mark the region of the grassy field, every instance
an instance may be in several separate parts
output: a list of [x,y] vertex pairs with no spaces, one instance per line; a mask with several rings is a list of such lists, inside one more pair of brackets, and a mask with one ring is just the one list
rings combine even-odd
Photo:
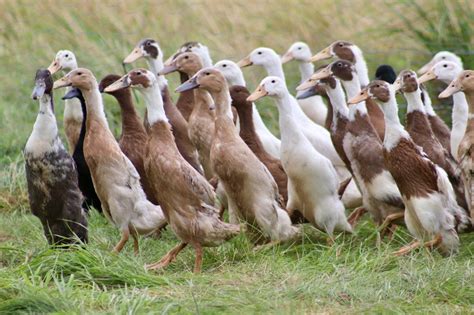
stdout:
[[[461,235],[461,251],[456,257],[442,258],[438,254],[422,251],[397,259],[390,253],[411,240],[406,231],[400,229],[392,241],[384,240],[378,247],[374,224],[365,219],[352,237],[340,236],[333,247],[326,246],[324,235],[309,236],[304,243],[254,252],[243,235],[219,248],[206,249],[202,275],[191,274],[194,254],[189,248],[163,273],[147,273],[142,266],[157,259],[178,242],[169,230],[159,239],[141,238],[141,253],[135,257],[130,244],[119,256],[109,253],[119,238],[119,232],[95,212],[90,218],[90,243],[83,248],[68,251],[48,249],[38,220],[29,213],[21,151],[32,128],[39,105],[30,98],[36,68],[48,66],[58,49],[69,49],[75,52],[80,65],[89,68],[100,78],[109,73],[124,73],[120,61],[142,37],[156,37],[167,57],[184,41],[197,40],[209,45],[214,61],[226,58],[237,61],[258,46],[269,46],[281,54],[296,40],[306,41],[315,52],[337,39],[352,40],[364,50],[372,74],[378,64],[389,63],[398,69],[417,68],[428,60],[433,52],[444,47],[462,54],[466,63],[472,65],[472,57],[467,50],[473,45],[470,24],[474,5],[469,1],[417,1],[418,7],[396,1],[295,1],[157,1],[12,1],[0,0],[0,221],[0,314],[23,313],[268,313],[286,314],[303,313],[470,313],[474,304],[474,268],[471,260],[474,250],[474,235]],[[119,108],[110,97],[105,97],[109,123],[116,134],[120,131]],[[278,134],[276,111],[267,99],[262,107],[263,120]],[[252,68],[243,70],[251,90],[264,77],[263,69]],[[298,83],[297,64],[287,64],[285,68],[290,89]],[[57,118],[62,131],[62,104],[59,92],[56,96]],[[449,107],[440,107],[439,111],[448,119]],[[426,31],[422,38],[413,25]],[[177,77],[170,79],[171,88],[176,87]]]

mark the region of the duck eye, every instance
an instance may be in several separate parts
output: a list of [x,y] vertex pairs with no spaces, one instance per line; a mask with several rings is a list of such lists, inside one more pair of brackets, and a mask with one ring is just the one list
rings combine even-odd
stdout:
[[227,65],[225,64],[223,64],[223,67],[227,67]]
[[272,79],[271,83],[275,83],[277,81],[273,80]]
[[470,77],[469,73],[468,75],[467,73],[466,78]]
[[70,56],[67,54],[64,56],[67,58]]
[[339,47],[343,47],[344,46],[343,43],[339,43]]
[[187,59],[190,57],[186,55],[184,58]]
[[208,72],[206,72],[205,75],[207,75],[207,76],[211,74]]
[[81,72],[76,73],[80,76],[81,74],[82,76],[82,72]]
[[146,42],[146,46],[150,46],[152,44],[150,42]]
[[446,57],[444,56],[442,56],[442,59],[446,59]]
[[377,88],[381,87],[379,86],[381,85],[376,85]]
[[447,64],[445,64],[442,66],[446,68],[447,66]]
[[303,47],[298,47],[298,50],[301,50],[302,48]]
[[261,55],[263,53],[260,51],[256,53],[260,54],[258,55]]
[[136,72],[137,75],[141,75],[142,73],[138,71],[139,72]]
[[337,65],[338,67],[342,67],[342,63],[338,63]]

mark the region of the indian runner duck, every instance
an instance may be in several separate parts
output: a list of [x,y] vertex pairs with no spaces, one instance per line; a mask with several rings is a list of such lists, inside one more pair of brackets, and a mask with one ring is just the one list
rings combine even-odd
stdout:
[[[80,133],[83,119],[83,115],[79,101],[77,98],[65,99],[65,103],[63,119],[64,128],[70,154],[74,152]],[[54,59],[48,68],[52,75],[61,70],[66,73],[77,68],[78,66],[75,55],[70,50],[59,50]],[[67,88],[65,93],[70,92]]]
[[216,196],[212,187],[202,175],[198,172],[181,156],[173,138],[170,125],[166,116],[160,87],[154,74],[146,69],[135,69],[107,88],[105,91],[112,91],[124,88],[129,86],[138,90],[145,100],[148,112],[147,118],[150,126],[150,138],[146,147],[146,159],[145,166],[147,171],[153,179],[153,188],[170,226],[181,242],[158,262],[145,267],[149,269],[160,269],[170,264],[181,250],[189,244],[194,247],[196,254],[194,272],[200,272],[202,264],[202,247],[217,246],[230,239],[240,233],[240,226],[226,223],[219,219],[219,211],[214,206]]
[[457,252],[459,245],[459,239],[455,227],[455,223],[452,209],[458,207],[454,198],[451,184],[445,171],[431,162],[417,145],[413,141],[400,122],[398,115],[398,106],[395,96],[395,88],[385,81],[376,80],[371,83],[356,96],[349,100],[348,104],[357,104],[369,98],[374,98],[384,111],[386,131],[383,146],[383,154],[386,168],[390,171],[401,193],[405,206],[405,222],[409,231],[417,240],[395,252],[396,255],[403,255],[421,246],[436,248],[444,255],[450,255]]
[[[458,148],[461,141],[464,136],[466,130],[468,115],[468,106],[466,98],[463,92],[457,92],[452,95],[453,99],[452,122],[452,127],[450,141],[450,151],[455,160],[459,162],[458,152]],[[457,63],[450,61],[442,61],[437,63],[428,71],[423,74],[419,79],[420,84],[428,81],[436,79],[448,84],[452,82],[464,69]]]
[[[133,103],[132,94],[130,89],[126,88],[117,91],[106,93],[112,95],[116,100],[120,107],[121,113],[122,128],[118,142],[121,150],[133,164],[140,176],[140,181],[148,200],[157,205],[157,201],[152,192],[147,174],[145,171],[144,164],[145,149],[148,138],[146,131],[141,119],[138,114]],[[99,83],[99,92],[104,92],[105,88],[122,77],[115,74],[108,74]]]
[[378,80],[382,80],[387,82],[391,84],[393,84],[397,78],[397,73],[396,75],[395,71],[392,66],[383,64],[377,67],[375,74],[375,79]]
[[437,53],[436,53],[429,62],[424,65],[418,70],[418,74],[422,75],[429,71],[432,67],[438,63],[438,62],[447,61],[453,62],[463,68],[463,63],[461,58],[455,54],[451,52],[447,51],[441,51]]
[[[270,154],[274,157],[279,159],[280,153],[280,140],[274,135],[270,131],[265,124],[255,104],[252,107],[252,117],[256,132],[266,152]],[[234,62],[229,60],[221,60],[213,66],[218,69],[222,72],[226,79],[229,86],[238,85],[242,86],[246,86],[246,82],[242,72],[238,65]]]
[[[350,42],[338,40],[334,42],[329,46],[319,52],[311,58],[311,62],[328,59],[334,57],[351,62],[355,67],[358,77],[360,85],[359,89],[366,86],[369,82],[368,69],[362,50],[356,45]],[[378,134],[381,140],[383,140],[385,130],[383,112],[370,98],[366,103],[367,108],[371,122]],[[346,91],[348,98],[355,96],[358,92],[355,88],[354,91]]]
[[[456,195],[452,197],[456,199],[458,205],[464,209],[469,213],[463,186],[462,180],[456,170],[457,164],[450,154],[441,144],[435,136],[432,130],[426,114],[424,105],[422,101],[420,85],[418,82],[416,72],[409,70],[402,70],[395,83],[395,88],[401,91],[407,101],[406,129],[414,143],[422,148],[423,151],[430,160],[445,171]],[[453,214],[455,218],[458,232],[463,230],[469,226],[469,220],[463,210],[459,208]]]
[[84,98],[80,90],[76,88],[71,88],[61,99],[66,100],[76,98],[80,101],[83,114],[83,119],[79,138],[72,156],[76,165],[78,177],[78,185],[84,197],[83,207],[88,210],[93,206],[97,211],[102,212],[101,203],[94,188],[90,170],[86,162],[83,151],[86,128],[86,122],[87,112]]
[[251,239],[255,243],[265,242],[269,240],[276,242],[288,241],[300,237],[301,232],[297,227],[293,226],[287,212],[280,206],[278,188],[271,174],[240,137],[237,130],[232,121],[231,99],[226,79],[220,71],[214,68],[204,68],[188,81],[177,88],[178,92],[196,88],[204,89],[210,93],[214,100],[216,108],[215,133],[211,151],[211,159],[214,170],[223,186],[227,194],[230,209],[246,222]]
[[464,93],[468,103],[469,108],[469,112],[466,130],[465,134],[459,145],[458,151],[459,165],[462,171],[464,184],[465,184],[467,198],[472,219],[474,219],[474,182],[473,178],[474,162],[474,152],[473,148],[474,138],[474,70],[465,70],[461,72],[439,96],[441,98],[445,98],[449,97],[455,93],[462,92]]
[[[286,53],[282,56],[281,60],[282,64],[295,60],[298,64],[300,73],[300,84],[307,80],[314,72],[314,67],[310,60],[312,56],[311,50],[307,44],[303,42],[294,42],[289,48]],[[301,108],[308,117],[320,125],[325,126],[325,122],[327,115],[327,108],[323,101],[321,96],[317,95],[301,99],[297,97],[303,92],[301,91],[297,91],[296,97]]]
[[282,138],[281,154],[283,167],[288,177],[288,199],[287,208],[290,213],[295,210],[299,210],[308,221],[318,228],[326,232],[332,240],[334,231],[343,231],[352,233],[352,229],[347,220],[344,212],[345,208],[338,195],[339,182],[337,174],[330,160],[315,150],[303,133],[293,113],[293,109],[298,106],[293,103],[285,83],[280,77],[270,76],[262,80],[257,89],[249,96],[248,101],[255,101],[265,96],[269,96],[274,99],[279,111],[279,121]]
[[145,59],[150,69],[157,77],[158,83],[163,92],[161,94],[163,98],[166,114],[169,119],[178,149],[186,160],[197,170],[201,173],[203,173],[202,167],[199,163],[198,153],[196,149],[189,138],[188,131],[188,124],[181,113],[172,102],[168,88],[168,84],[166,78],[157,74],[164,68],[163,59],[163,54],[159,45],[158,42],[153,39],[142,39],[132,51],[123,61],[125,64],[132,63],[141,58]]
[[90,70],[82,68],[76,68],[54,83],[54,89],[71,86],[80,89],[85,100],[87,109],[86,132],[84,142],[84,156],[90,169],[95,189],[102,205],[103,213],[122,233],[122,237],[114,248],[114,252],[120,252],[132,234],[134,241],[134,247],[136,254],[138,251],[138,235],[144,235],[149,234],[159,229],[167,223],[161,208],[148,201],[140,183],[140,176],[131,162],[120,149],[118,144],[109,128],[105,115],[102,98],[96,79]]
[[83,197],[79,188],[76,167],[73,159],[65,149],[58,135],[58,130],[54,111],[53,94],[52,90],[53,86],[52,76],[49,70],[39,69],[35,76],[35,86],[32,94],[32,98],[39,101],[39,111],[31,134],[28,139],[24,151],[25,167],[30,208],[33,214],[40,219],[46,237],[50,245],[72,244],[78,241],[83,242],[88,242],[87,216],[82,207]]

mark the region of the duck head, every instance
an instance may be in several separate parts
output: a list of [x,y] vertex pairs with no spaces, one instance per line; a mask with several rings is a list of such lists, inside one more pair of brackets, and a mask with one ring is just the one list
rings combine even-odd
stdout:
[[458,64],[454,62],[450,61],[442,61],[435,64],[431,69],[426,72],[419,78],[419,82],[422,83],[432,80],[436,79],[444,82],[448,84],[452,81],[463,71],[462,67]]
[[141,58],[157,59],[158,57],[162,57],[162,52],[160,47],[157,41],[151,38],[147,38],[140,41],[135,47],[132,51],[123,61],[124,64],[132,63]]
[[108,93],[112,93],[126,88],[134,88],[140,90],[150,88],[156,81],[156,77],[151,71],[141,68],[138,69],[134,69],[130,71],[125,75],[120,78],[113,83],[104,88],[104,92]]
[[392,84],[394,83],[397,77],[395,71],[392,66],[388,65],[381,65],[377,67],[375,75],[375,79],[378,80],[382,80]]
[[253,110],[252,109],[252,104],[249,100],[248,102],[247,99],[250,95],[250,93],[246,87],[237,85],[236,85],[229,87],[229,91],[231,96],[232,102],[232,106],[233,106],[239,111]]
[[199,55],[195,53],[191,52],[184,52],[176,55],[176,57],[158,73],[161,75],[165,75],[173,72],[178,71],[185,73],[189,75],[194,74],[198,71],[203,67],[202,61]]
[[276,63],[281,63],[280,56],[272,49],[264,47],[259,47],[261,48],[254,49],[249,55],[238,62],[237,65],[241,68],[253,65],[270,66]]
[[451,52],[447,51],[441,51],[436,54],[433,57],[430,61],[418,70],[418,73],[421,75],[429,71],[433,66],[439,62],[444,61],[450,61],[455,63],[462,68],[463,68],[463,64],[461,58],[459,57],[455,54]]
[[91,90],[97,87],[97,82],[93,74],[90,70],[83,68],[78,68],[71,71],[59,80],[55,81],[53,87],[55,89],[70,86],[78,88],[82,90]]
[[306,43],[302,42],[294,42],[287,51],[282,57],[281,60],[282,64],[286,63],[292,60],[295,60],[299,62],[310,62],[311,56],[312,56],[311,51],[309,47]]
[[194,89],[199,88],[206,90],[212,94],[214,93],[218,93],[224,90],[228,90],[227,82],[223,74],[217,69],[213,67],[210,67],[199,70],[192,78],[182,84],[177,88],[176,87],[176,92],[182,92]]
[[266,96],[275,97],[281,97],[288,92],[285,82],[281,78],[274,76],[270,76],[263,79],[257,88],[247,99],[248,101],[253,102],[261,98]]
[[77,63],[75,55],[70,51],[68,50],[61,50],[59,51],[58,51],[55,58],[50,65],[49,64],[48,70],[53,74],[61,70],[68,71],[72,70],[77,68]]
[[99,90],[101,93],[105,93],[118,96],[118,95],[122,95],[126,90],[125,88],[116,91],[110,92],[105,92],[105,89],[112,84],[119,80],[122,76],[115,74],[109,74],[104,77],[99,83]]
[[52,76],[50,71],[46,69],[39,69],[36,71],[35,78],[35,85],[31,95],[32,99],[36,100],[40,98],[45,94],[52,95],[53,81]]
[[390,100],[392,87],[388,82],[380,80],[374,80],[356,96],[352,98],[348,101],[348,105],[357,104],[370,98],[373,99],[379,103],[386,103]]
[[456,79],[454,79],[444,91],[439,94],[439,98],[445,98],[449,97],[455,93],[462,91],[465,92],[474,92],[474,70],[464,70],[458,75]]
[[417,91],[420,87],[417,76],[415,71],[409,70],[402,70],[396,80],[394,84],[395,91],[400,91],[403,93],[412,93]]
[[199,42],[195,41],[191,41],[185,43],[179,47],[175,53],[166,60],[164,64],[166,66],[170,65],[173,60],[181,53],[190,52],[197,54],[201,59],[202,64],[203,62],[203,67],[208,67],[212,66],[212,59],[211,59],[208,47]]
[[339,79],[349,81],[353,79],[356,75],[356,71],[352,63],[344,60],[337,60],[328,65],[324,67],[319,68],[310,78],[301,84],[296,88],[299,92],[300,91],[307,89],[315,85],[318,81],[328,79],[334,76]]
[[355,61],[355,54],[353,49],[356,47],[353,43],[345,41],[340,40],[334,42],[330,45],[324,49],[319,52],[310,59],[311,62],[315,62],[321,60],[328,59],[334,57],[352,62],[353,64]]
[[236,85],[244,85],[245,83],[242,72],[238,65],[234,62],[230,60],[221,60],[214,65],[215,68],[222,72],[222,73],[226,79],[229,85],[229,86]]

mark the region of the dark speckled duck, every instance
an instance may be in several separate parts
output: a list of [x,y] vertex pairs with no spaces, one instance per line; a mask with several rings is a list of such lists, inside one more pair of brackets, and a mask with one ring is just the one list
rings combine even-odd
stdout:
[[40,219],[48,242],[53,245],[74,243],[78,241],[87,242],[88,236],[86,214],[82,207],[83,197],[78,185],[78,180],[76,168],[74,161],[65,148],[59,137],[54,110],[52,91],[53,83],[51,73],[47,70],[41,69],[36,72],[35,87],[32,94],[32,99],[39,100],[40,108],[32,132],[27,142],[24,152],[25,164],[30,206],[32,213]]

